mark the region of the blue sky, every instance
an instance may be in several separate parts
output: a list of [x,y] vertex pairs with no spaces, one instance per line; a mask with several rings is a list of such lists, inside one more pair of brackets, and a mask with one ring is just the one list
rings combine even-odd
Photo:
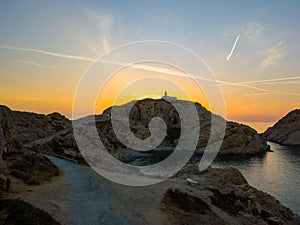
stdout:
[[[15,47],[40,50],[69,55],[96,58],[121,44],[134,41],[149,39],[170,41],[186,47],[194,51],[206,61],[215,73],[217,79],[229,82],[243,82],[267,80],[278,78],[287,78],[300,76],[299,72],[300,38],[299,15],[300,1],[75,1],[12,1],[0,2],[0,56],[2,95],[1,103],[9,105],[14,108],[29,109],[29,104],[25,107],[19,102],[12,102],[6,99],[15,98],[25,93],[29,100],[40,95],[41,90],[45,90],[43,98],[57,97],[55,93],[59,93],[67,99],[71,99],[80,76],[87,66],[88,62],[72,61],[64,58],[11,49]],[[286,103],[286,108],[273,113],[268,120],[274,120],[282,115],[286,111],[299,106],[299,78],[289,80],[279,80],[275,85],[273,81],[259,82],[250,85],[272,91],[260,91],[239,86],[233,87],[224,87],[225,98],[229,102],[228,107],[233,119],[246,120],[242,116],[234,113],[233,105],[244,106],[241,102],[249,101],[247,95],[252,97],[253,110],[260,108],[265,104],[272,101],[275,108]],[[65,111],[49,103],[49,110]],[[264,116],[271,108],[263,108],[259,115]],[[236,45],[229,60],[227,58],[236,40]],[[8,98],[9,89],[15,91]],[[45,109],[37,109],[32,110],[45,111]],[[246,95],[241,99],[236,97]],[[57,79],[62,80],[58,85]]]

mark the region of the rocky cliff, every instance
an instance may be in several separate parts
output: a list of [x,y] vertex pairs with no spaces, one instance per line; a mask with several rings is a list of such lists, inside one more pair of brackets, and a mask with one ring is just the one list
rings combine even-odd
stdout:
[[299,218],[288,208],[284,206],[272,196],[256,189],[249,185],[241,173],[236,168],[226,168],[222,169],[214,168],[209,168],[205,171],[199,172],[197,166],[190,166],[179,172],[176,179],[183,179],[181,180],[191,179],[195,182],[192,186],[187,183],[176,188],[170,188],[166,191],[162,202],[161,209],[168,214],[173,224],[186,224],[195,225],[199,224],[216,225],[223,224],[250,225],[254,224],[265,225],[271,224],[282,225],[300,225]]
[[[16,121],[15,113],[5,106],[0,106],[0,191],[4,188],[6,179],[10,176],[14,176],[21,179],[25,182],[31,184],[38,184],[43,182],[43,181],[51,179],[51,177],[56,176],[59,174],[58,168],[53,164],[46,158],[40,154],[36,153],[26,150],[23,146],[19,141],[18,136],[26,135],[27,130],[24,130],[24,133],[19,130],[18,125],[19,123],[18,118]],[[31,126],[28,126],[27,129],[29,130]],[[22,118],[22,120],[27,121],[26,119]]]
[[15,150],[16,146],[15,135],[15,131],[12,117],[12,113],[10,109],[8,107],[4,106],[0,106],[0,190],[4,187],[6,178],[8,173],[5,162],[3,161],[2,156],[5,153]]
[[267,138],[267,140],[275,142],[284,145],[300,145],[300,109],[297,109],[290,112],[276,123],[273,127],[268,128],[264,133],[263,135]]

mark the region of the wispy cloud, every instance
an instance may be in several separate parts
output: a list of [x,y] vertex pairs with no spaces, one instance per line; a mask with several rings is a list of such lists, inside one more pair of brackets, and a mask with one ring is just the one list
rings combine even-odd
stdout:
[[262,63],[261,67],[267,67],[275,64],[281,59],[284,57],[283,45],[282,42],[278,42],[269,49],[266,52],[265,50],[265,55],[266,57]]
[[266,29],[262,24],[254,22],[249,22],[245,27],[244,36],[252,43],[259,46],[264,45],[267,39],[265,38],[264,34],[266,30]]
[[95,23],[98,29],[98,32],[96,42],[96,46],[99,46],[99,42],[100,40],[101,47],[104,52],[105,53],[109,52],[111,48],[111,44],[109,39],[110,37],[110,31],[115,19],[113,15],[108,13],[100,12],[92,10],[87,10],[86,13],[87,17]]
[[[229,61],[235,49],[240,38],[240,35],[241,33],[239,33],[235,40],[230,52],[229,53],[227,57],[227,61]],[[243,31],[244,27],[243,25],[241,28],[241,32]]]
[[54,66],[50,66],[42,64],[41,64],[31,61],[25,60],[21,60],[17,59],[16,61],[22,63],[28,64],[36,67],[46,68],[50,68],[53,69],[58,68]]
[[269,29],[271,28],[268,29],[261,24],[259,23],[251,22],[246,25],[245,29],[244,33],[243,31],[245,37],[248,41],[264,58],[260,65],[259,64],[259,68],[265,68],[274,65],[279,61],[285,56],[285,48],[284,43],[280,40],[282,40],[282,34],[281,34],[276,31]]

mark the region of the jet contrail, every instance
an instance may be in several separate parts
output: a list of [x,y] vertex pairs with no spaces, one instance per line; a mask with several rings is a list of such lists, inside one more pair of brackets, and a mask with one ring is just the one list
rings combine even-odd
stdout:
[[28,64],[34,66],[44,68],[50,68],[54,69],[58,67],[50,66],[46,65],[37,63],[35,62],[24,60],[18,60],[18,59],[15,61],[22,63]]
[[229,61],[236,47],[238,41],[240,37],[240,33],[235,40],[235,41],[230,52],[227,57],[227,61]]
[[4,45],[0,45],[0,48],[4,49],[20,51],[27,52],[31,52],[46,55],[58,57],[68,59],[72,59],[84,61],[94,62],[96,60],[91,58],[86,57],[76,56],[72,55],[64,54],[53,52],[41,50],[29,48],[25,48],[13,46]]
[[241,82],[239,83],[246,84],[261,83],[273,82],[282,81],[291,80],[295,80],[300,79],[300,76],[294,76],[296,77],[292,77],[278,78],[269,79],[261,80],[257,80],[251,81]]
[[[270,90],[265,89],[250,85],[248,84],[257,83],[264,83],[278,81],[297,79],[299,79],[300,77],[296,77],[278,78],[266,80],[247,81],[243,82],[229,82],[220,80],[216,80],[208,78],[205,78],[194,75],[188,75],[184,72],[172,70],[167,68],[160,67],[148,65],[138,64],[140,63],[134,64],[130,64],[126,62],[109,60],[99,60],[99,62],[110,64],[114,65],[127,66],[131,68],[137,69],[154,72],[162,73],[168,75],[178,76],[185,77],[192,77],[190,78],[211,82],[217,82],[217,85],[223,86],[227,85],[247,88],[263,92],[275,92],[284,94],[299,95],[299,93],[287,92],[276,91]],[[36,49],[19,47],[15,46],[0,45],[0,49],[5,49],[19,51],[36,53],[61,58],[75,60],[91,62],[97,62],[97,59],[93,58],[65,54],[48,51]],[[240,34],[239,34],[230,53],[229,59],[233,51],[239,38]]]
[[227,61],[229,61],[235,49],[239,39],[242,31],[244,30],[244,26],[242,26],[240,30],[240,32],[236,38],[234,43],[232,47],[230,52],[227,57]]

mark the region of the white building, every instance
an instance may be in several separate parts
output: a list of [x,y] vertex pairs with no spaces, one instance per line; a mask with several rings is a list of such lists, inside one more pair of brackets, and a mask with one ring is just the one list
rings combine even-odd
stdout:
[[167,91],[166,90],[163,97],[162,95],[162,99],[167,100],[177,100],[177,97],[172,97],[167,95]]

